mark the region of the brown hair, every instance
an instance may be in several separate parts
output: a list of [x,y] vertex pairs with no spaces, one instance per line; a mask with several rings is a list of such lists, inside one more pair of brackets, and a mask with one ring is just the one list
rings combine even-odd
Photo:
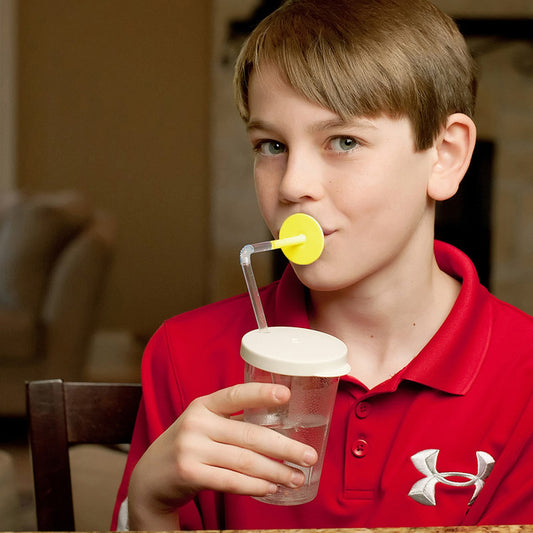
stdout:
[[426,0],[289,0],[258,25],[245,43],[236,62],[234,84],[237,107],[243,119],[249,121],[248,84],[252,70],[259,71],[262,64],[274,65],[293,88],[309,100],[332,110],[344,119],[356,116],[374,116],[385,113],[393,117],[408,116],[414,128],[416,149],[423,150],[430,147],[450,113],[459,112],[473,116],[476,89],[475,66],[462,36],[453,20]]

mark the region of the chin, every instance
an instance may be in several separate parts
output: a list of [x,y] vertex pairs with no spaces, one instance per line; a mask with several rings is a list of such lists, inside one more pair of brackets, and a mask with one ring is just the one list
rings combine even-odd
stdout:
[[332,292],[341,290],[353,284],[354,280],[350,279],[350,280],[341,279],[331,273],[331,271],[318,263],[315,263],[311,265],[292,265],[293,268],[300,282],[312,291],[327,292]]

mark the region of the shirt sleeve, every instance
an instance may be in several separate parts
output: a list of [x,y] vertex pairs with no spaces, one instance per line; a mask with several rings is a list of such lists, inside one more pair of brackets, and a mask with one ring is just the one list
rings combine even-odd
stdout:
[[129,531],[129,527],[128,504],[128,499],[126,498],[121,504],[118,512],[118,516],[116,528],[117,531]]
[[[134,467],[152,442],[172,424],[182,412],[184,408],[170,353],[165,323],[163,324],[152,337],[145,350],[142,363],[142,381],[143,393],[136,421],[130,449],[123,476],[118,492],[114,508],[111,526],[111,530],[116,530],[121,506],[127,497],[129,481]],[[183,525],[190,523],[193,529],[203,529],[200,516],[193,501],[181,507],[179,519],[184,521]]]
[[516,525],[533,524],[533,397],[530,397],[529,402],[518,422],[511,433],[502,454],[497,459],[493,470],[489,476],[483,489],[467,515],[464,525],[500,525],[511,524]]

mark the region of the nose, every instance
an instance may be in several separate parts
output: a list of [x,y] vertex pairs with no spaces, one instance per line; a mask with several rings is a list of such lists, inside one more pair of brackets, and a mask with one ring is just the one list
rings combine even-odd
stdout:
[[289,153],[279,187],[279,195],[281,203],[297,203],[308,200],[317,200],[321,198],[323,194],[322,178],[320,164],[310,155],[293,151]]

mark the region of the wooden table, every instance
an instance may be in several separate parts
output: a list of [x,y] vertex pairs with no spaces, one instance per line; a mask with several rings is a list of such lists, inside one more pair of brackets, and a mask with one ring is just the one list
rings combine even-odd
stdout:
[[[506,525],[502,526],[470,526],[432,527],[402,527],[366,528],[326,529],[224,529],[214,529],[190,531],[187,533],[533,533],[533,525]],[[7,531],[1,533],[21,533],[19,532]],[[40,533],[36,531],[26,531],[25,533]],[[161,533],[153,531],[143,532],[144,533]],[[176,531],[172,532],[168,531],[163,533],[180,533]],[[97,533],[95,532],[84,532],[87,533]]]
[[285,530],[281,529],[273,530],[218,530],[189,532],[192,533],[533,533],[533,525],[502,525],[498,526],[464,526],[442,527],[402,527],[380,528],[357,528],[335,529],[293,529]]

